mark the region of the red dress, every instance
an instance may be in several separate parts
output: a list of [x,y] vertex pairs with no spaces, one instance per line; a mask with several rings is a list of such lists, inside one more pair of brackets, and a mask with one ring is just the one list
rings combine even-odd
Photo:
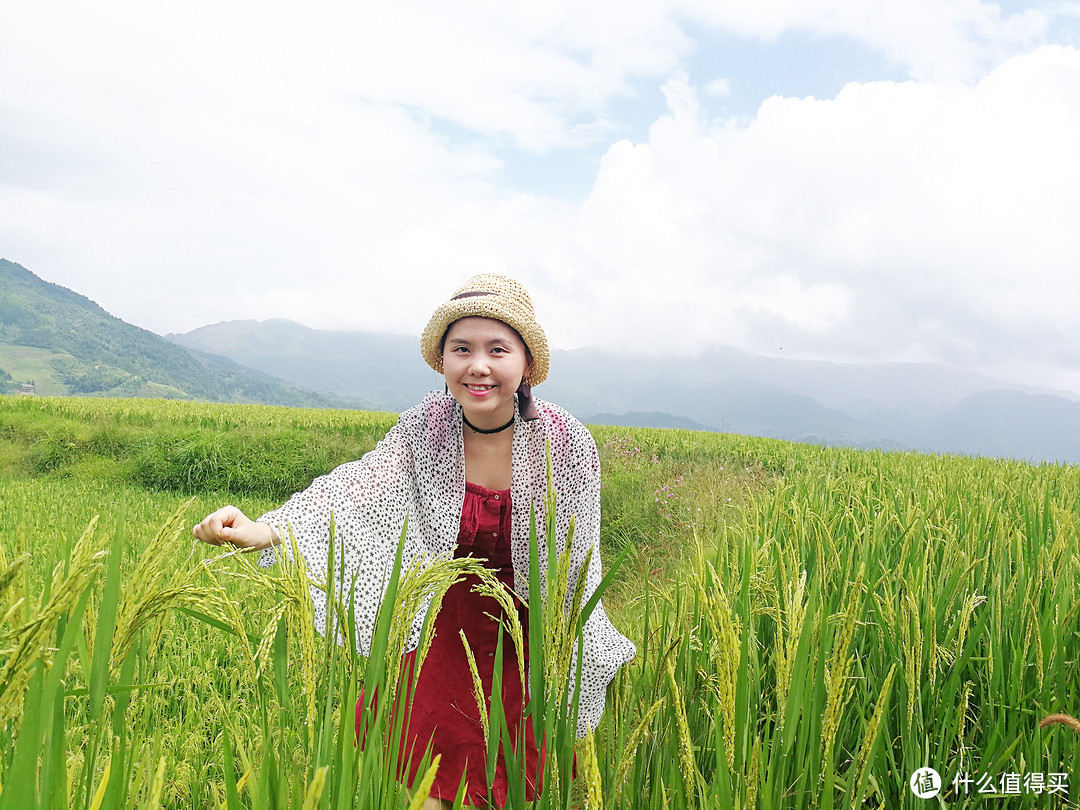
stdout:
[[[483,805],[488,796],[485,767],[487,749],[475,697],[472,678],[458,630],[465,630],[486,695],[491,695],[494,660],[500,625],[485,614],[500,617],[504,614],[497,600],[470,592],[478,578],[469,576],[448,589],[435,622],[435,635],[423,665],[410,706],[408,732],[403,742],[403,757],[413,753],[408,782],[414,781],[418,766],[430,739],[433,754],[442,755],[430,796],[453,801],[464,772],[467,782],[466,803]],[[510,543],[511,506],[509,490],[495,491],[467,482],[455,557],[477,556],[511,591],[514,577]],[[507,633],[503,634],[502,701],[511,738],[518,739],[527,697],[520,682],[515,645]],[[532,779],[537,770],[538,755],[530,720],[526,720],[524,737],[527,780],[527,801],[534,798]],[[504,806],[508,786],[503,753],[499,751],[491,794],[497,806]],[[528,678],[526,606],[515,597],[526,640],[525,673]],[[411,672],[416,652],[405,655],[403,673]],[[359,732],[363,699],[362,694],[356,710]]]

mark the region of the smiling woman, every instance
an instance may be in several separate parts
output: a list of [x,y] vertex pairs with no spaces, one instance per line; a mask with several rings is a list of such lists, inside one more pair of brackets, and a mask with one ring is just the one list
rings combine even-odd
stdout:
[[[485,566],[506,591],[501,600],[473,592],[478,577],[469,574],[449,588],[435,617],[435,634],[419,672],[401,744],[414,781],[425,749],[442,757],[427,807],[448,806],[465,780],[467,803],[505,805],[509,780],[501,756],[492,773],[485,770],[487,735],[472,685],[478,677],[487,696],[501,679],[503,708],[511,740],[520,740],[516,754],[534,775],[543,756],[525,712],[530,693],[518,675],[520,662],[528,672],[528,644],[504,650],[500,674],[495,672],[500,627],[508,612],[528,622],[530,513],[544,525],[549,474],[556,490],[554,521],[558,538],[565,537],[574,521],[567,598],[574,594],[583,576],[584,605],[600,584],[600,469],[597,448],[588,430],[565,410],[532,397],[531,386],[545,381],[549,363],[548,345],[527,291],[515,281],[498,274],[475,275],[432,315],[420,344],[425,361],[445,377],[445,392],[433,392],[403,415],[372,452],[318,479],[279,508],[253,521],[231,506],[214,512],[193,529],[201,541],[266,549],[261,563],[273,564],[282,537],[292,536],[310,571],[326,571],[331,523],[343,558],[344,582],[355,582],[356,645],[366,656],[403,524],[402,570],[428,566],[438,558],[472,558]],[[613,627],[599,602],[583,625],[577,734],[594,729],[603,711],[607,686],[619,667],[635,655],[634,645]],[[407,674],[417,667],[416,648],[427,607],[416,616],[403,668]],[[355,709],[360,742],[378,696],[363,693]],[[322,630],[326,620],[326,594],[312,588],[315,622]],[[543,786],[528,782],[526,799],[531,801]]]

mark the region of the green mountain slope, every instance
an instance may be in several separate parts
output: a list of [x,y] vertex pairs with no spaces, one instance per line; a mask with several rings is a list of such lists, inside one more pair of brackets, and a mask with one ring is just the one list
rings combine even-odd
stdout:
[[45,281],[17,264],[0,258],[0,384],[12,389],[17,382],[35,382],[39,394],[66,394],[184,398],[229,402],[255,402],[299,406],[325,406],[345,403],[307,391],[261,373],[245,369],[227,360],[191,352],[150,332],[112,317],[93,301],[66,288]]

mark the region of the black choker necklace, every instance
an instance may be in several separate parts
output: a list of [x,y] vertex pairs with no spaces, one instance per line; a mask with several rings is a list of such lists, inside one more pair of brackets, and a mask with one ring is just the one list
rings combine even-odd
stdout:
[[465,425],[478,434],[490,435],[499,433],[509,428],[514,424],[515,418],[512,416],[510,420],[505,424],[499,427],[492,429],[484,429],[478,428],[470,423],[467,418],[465,418],[463,413],[462,417]]

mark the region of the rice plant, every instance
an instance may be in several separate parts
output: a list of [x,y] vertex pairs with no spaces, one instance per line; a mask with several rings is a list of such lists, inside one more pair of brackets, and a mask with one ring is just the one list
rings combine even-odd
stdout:
[[[605,584],[605,609],[639,651],[610,684],[604,717],[590,739],[574,736],[572,651],[578,622],[542,599],[569,581],[554,550],[568,542],[537,526],[530,616],[530,668],[513,674],[528,682],[534,728],[548,750],[538,806],[568,808],[823,808],[968,806],[1075,807],[1077,732],[1067,719],[1080,716],[1080,471],[1072,467],[957,457],[857,451],[694,432],[595,428],[603,455],[604,563],[625,562]],[[137,480],[126,465],[143,441],[173,435],[177,425],[213,432],[244,431],[256,451],[252,481],[274,482],[272,430],[259,424],[373,442],[391,421],[359,414],[104,400],[0,401],[0,442],[11,465],[0,478],[0,807],[25,808],[398,808],[419,807],[438,762],[429,756],[410,770],[398,755],[402,714],[389,707],[408,698],[409,676],[400,674],[403,620],[467,570],[458,565],[400,573],[370,659],[313,633],[307,587],[313,577],[335,592],[329,638],[349,638],[350,608],[338,575],[287,563],[263,572],[248,556],[193,544],[185,528],[216,504],[229,483],[194,493]],[[366,722],[364,747],[356,745],[355,708],[360,688],[395,694]],[[484,701],[493,756],[513,759],[514,744],[503,737],[497,688]],[[71,439],[75,462],[61,453],[41,469],[24,463],[46,434]],[[930,766],[940,774],[939,798],[919,799],[908,785],[914,772]],[[272,484],[228,495],[255,514],[274,503]],[[511,622],[503,644],[524,644]],[[507,806],[524,808],[523,790],[514,790]]]

